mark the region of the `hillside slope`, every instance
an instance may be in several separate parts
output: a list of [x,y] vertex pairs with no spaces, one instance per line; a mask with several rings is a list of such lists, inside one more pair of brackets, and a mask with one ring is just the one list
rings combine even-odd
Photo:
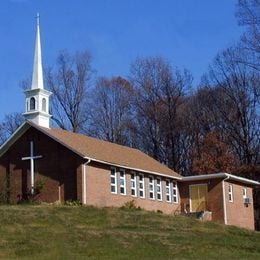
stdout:
[[177,258],[214,259],[220,258],[225,259],[235,258],[243,259],[260,259],[260,233],[232,227],[227,227],[210,222],[204,223],[197,220],[179,216],[178,217],[166,216],[159,213],[151,213],[140,210],[127,210],[108,208],[103,209],[61,206],[0,206],[0,259],[6,259],[10,258],[55,259],[167,259]]

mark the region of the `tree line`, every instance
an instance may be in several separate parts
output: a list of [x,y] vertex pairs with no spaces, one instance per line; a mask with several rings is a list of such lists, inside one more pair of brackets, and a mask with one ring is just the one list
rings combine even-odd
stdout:
[[[255,178],[260,178],[260,82],[260,4],[259,0],[239,0],[237,6],[236,16],[239,24],[245,27],[245,32],[237,43],[218,53],[201,80],[200,86],[193,87],[193,78],[191,72],[174,67],[163,57],[147,57],[137,58],[130,66],[129,75],[126,79],[120,76],[110,78],[104,77],[93,80],[95,74],[92,64],[92,57],[88,51],[78,52],[74,54],[64,51],[59,54],[56,66],[45,71],[45,85],[53,94],[51,105],[52,123],[60,128],[89,135],[120,144],[140,149],[183,175],[208,173],[224,171],[249,176]],[[0,142],[4,142],[22,122],[24,118],[18,113],[6,116],[0,124]]]

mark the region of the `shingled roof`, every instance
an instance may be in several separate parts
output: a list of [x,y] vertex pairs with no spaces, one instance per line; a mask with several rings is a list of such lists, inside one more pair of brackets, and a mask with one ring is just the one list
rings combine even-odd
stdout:
[[56,128],[48,129],[40,127],[48,136],[54,139],[67,147],[81,156],[85,158],[91,159],[97,161],[108,164],[121,166],[127,168],[134,169],[146,172],[157,173],[163,175],[168,175],[174,177],[181,177],[180,175],[172,170],[166,166],[160,163],[151,157],[137,149],[132,148],[125,146],[120,145],[88,136]]
[[128,169],[171,177],[178,179],[182,177],[177,173],[166,166],[160,163],[151,157],[137,149],[131,148],[95,138],[80,134],[60,129],[52,128],[47,128],[41,127],[27,120],[17,131],[0,149],[0,156],[28,129],[32,127],[37,129],[59,143],[77,154],[83,158],[113,166],[116,166]]

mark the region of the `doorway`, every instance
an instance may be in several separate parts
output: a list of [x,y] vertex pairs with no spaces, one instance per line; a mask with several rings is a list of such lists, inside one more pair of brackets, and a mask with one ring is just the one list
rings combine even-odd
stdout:
[[207,197],[208,189],[207,184],[198,184],[194,185],[190,185],[189,187],[190,195],[190,210],[191,212],[195,212],[206,211],[207,209]]

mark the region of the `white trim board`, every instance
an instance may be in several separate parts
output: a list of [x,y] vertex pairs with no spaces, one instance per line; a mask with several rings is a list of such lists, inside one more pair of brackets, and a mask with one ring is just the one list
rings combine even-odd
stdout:
[[242,177],[241,177],[226,173],[217,173],[213,174],[202,175],[190,176],[184,177],[180,180],[184,182],[187,181],[192,181],[205,180],[212,179],[223,178],[227,178],[228,176],[228,179],[240,182],[247,184],[254,185],[260,185],[260,182],[259,182]]

